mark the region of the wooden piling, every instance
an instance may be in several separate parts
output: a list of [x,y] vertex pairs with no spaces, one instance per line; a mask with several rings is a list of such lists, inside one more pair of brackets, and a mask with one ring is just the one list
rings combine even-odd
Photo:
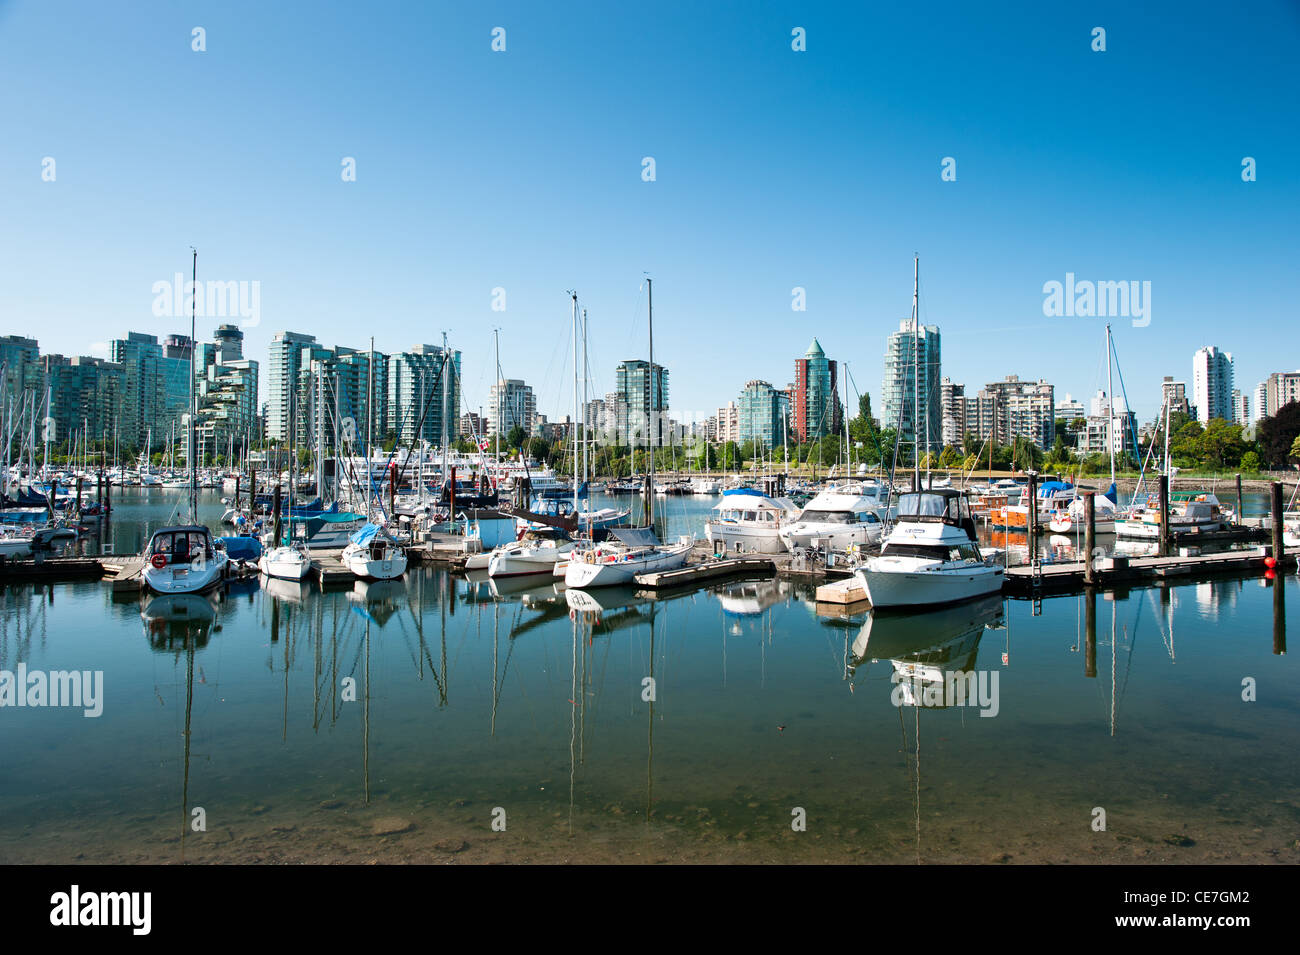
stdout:
[[1285,617],[1285,584],[1279,570],[1272,582],[1273,598],[1273,654],[1278,656],[1286,654]]
[[1091,587],[1096,583],[1096,570],[1094,564],[1094,552],[1096,540],[1095,501],[1095,491],[1084,491],[1085,531],[1085,552],[1083,558],[1085,562],[1084,575],[1085,584]]
[[1097,595],[1095,589],[1088,589],[1084,595],[1085,615],[1085,676],[1089,678],[1096,678],[1097,673],[1096,664],[1096,605]]
[[1236,489],[1236,508],[1237,524],[1241,526],[1244,522],[1243,497],[1242,490],[1242,478],[1241,474],[1237,474],[1235,479]]
[[1027,530],[1028,557],[1031,562],[1038,557],[1037,540],[1038,518],[1037,471],[1029,470],[1028,475],[1028,481],[1027,492],[1029,496]]
[[1167,475],[1163,474],[1159,478],[1159,510],[1160,514],[1159,535],[1159,556],[1168,556],[1169,541],[1170,537],[1169,528],[1169,480]]
[[1274,481],[1271,486],[1272,542],[1272,556],[1277,562],[1276,569],[1280,575],[1285,557],[1283,542],[1283,483]]
[[83,478],[78,476],[76,480],[76,512],[79,516],[82,508]]

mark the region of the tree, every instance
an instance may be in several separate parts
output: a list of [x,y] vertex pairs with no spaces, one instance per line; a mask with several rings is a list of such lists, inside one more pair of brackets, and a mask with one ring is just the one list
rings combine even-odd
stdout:
[[1295,443],[1300,434],[1300,402],[1293,401],[1280,408],[1276,414],[1260,422],[1257,429],[1258,452],[1264,464],[1271,469],[1280,469],[1288,467],[1288,460],[1295,455]]
[[506,437],[506,443],[511,448],[518,448],[522,446],[526,435],[524,430],[521,426],[517,425],[510,429]]
[[[1257,473],[1261,468],[1261,462],[1259,456],[1255,451],[1251,450],[1244,453],[1241,458],[1240,463],[1240,467],[1241,471],[1249,473]],[[1297,438],[1297,442],[1300,442],[1300,438]]]
[[1204,467],[1217,469],[1236,466],[1240,460],[1247,447],[1242,438],[1242,426],[1219,418],[1213,418],[1207,425],[1196,443],[1196,452],[1199,463]]
[[537,461],[547,461],[551,454],[551,447],[548,442],[539,437],[533,437],[529,443],[528,447],[529,455]]

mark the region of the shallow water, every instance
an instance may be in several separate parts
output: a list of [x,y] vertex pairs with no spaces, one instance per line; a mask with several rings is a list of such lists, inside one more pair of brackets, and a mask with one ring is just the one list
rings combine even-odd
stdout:
[[[319,587],[238,582],[212,600],[170,605],[116,599],[98,582],[0,591],[0,670],[102,670],[105,703],[98,719],[71,708],[0,708],[0,862],[127,861],[1133,861],[1300,861],[1300,774],[1293,757],[1300,707],[1295,667],[1276,644],[1275,587],[1297,608],[1297,578],[1200,583],[1096,598],[1090,642],[1086,599],[988,603],[918,616],[829,618],[814,613],[811,588],[783,581],[740,582],[656,600],[628,588],[569,595],[546,579],[507,588],[420,568],[402,582],[321,593]],[[911,706],[891,678],[898,671],[928,675],[973,673],[998,690],[991,706]],[[1242,701],[1245,679],[1256,681],[1257,702]],[[1093,830],[1097,808],[1105,810],[1106,830]]]

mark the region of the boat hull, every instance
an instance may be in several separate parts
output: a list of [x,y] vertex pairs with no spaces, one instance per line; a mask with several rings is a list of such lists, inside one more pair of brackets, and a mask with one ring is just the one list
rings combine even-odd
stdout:
[[899,571],[878,571],[866,567],[858,569],[857,576],[862,582],[873,610],[913,609],[951,605],[1001,592],[1004,576],[1004,568],[986,565],[974,566],[968,569]]
[[569,553],[573,548],[573,544],[567,542],[554,547],[522,548],[513,548],[494,553],[488,567],[489,576],[494,578],[552,574],[556,561],[567,559]]
[[753,527],[723,522],[711,521],[706,526],[706,537],[711,543],[724,542],[727,552],[775,554],[782,553],[787,549],[776,526],[766,527]]
[[281,553],[281,548],[264,554],[259,558],[258,565],[260,572],[271,578],[294,581],[300,581],[306,579],[312,571],[312,565],[310,561],[297,552]]
[[584,560],[569,560],[564,579],[566,588],[580,589],[631,584],[638,574],[650,573],[675,569],[684,565],[690,552],[690,545],[683,546],[663,551],[649,558],[620,561],[610,561],[589,563]]
[[159,594],[189,594],[200,593],[220,584],[225,576],[228,565],[228,558],[223,552],[201,564],[193,563],[180,566],[169,564],[162,568],[156,568],[146,562],[141,579],[150,591]]

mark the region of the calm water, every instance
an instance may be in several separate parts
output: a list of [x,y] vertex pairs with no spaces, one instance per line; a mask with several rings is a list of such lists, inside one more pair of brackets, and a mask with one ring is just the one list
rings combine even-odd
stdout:
[[[776,581],[734,583],[657,600],[628,589],[569,595],[548,580],[507,588],[423,568],[401,582],[321,592],[318,586],[237,582],[216,598],[169,605],[117,599],[98,582],[0,590],[0,669],[103,671],[103,716],[87,719],[79,709],[0,708],[0,862],[123,861],[680,861],[1300,861],[1300,773],[1293,755],[1300,721],[1300,683],[1290,656],[1275,654],[1275,587],[1296,614],[1297,578],[1191,584],[1097,598],[1093,613],[1081,596],[1031,603],[998,601],[913,617],[818,617],[809,587]],[[926,680],[970,672],[997,691],[983,706],[911,706],[891,678],[900,672]],[[1255,682],[1257,702],[1241,699],[1246,678]],[[1096,808],[1106,811],[1106,831],[1092,830]],[[185,827],[200,808],[207,831]]]

